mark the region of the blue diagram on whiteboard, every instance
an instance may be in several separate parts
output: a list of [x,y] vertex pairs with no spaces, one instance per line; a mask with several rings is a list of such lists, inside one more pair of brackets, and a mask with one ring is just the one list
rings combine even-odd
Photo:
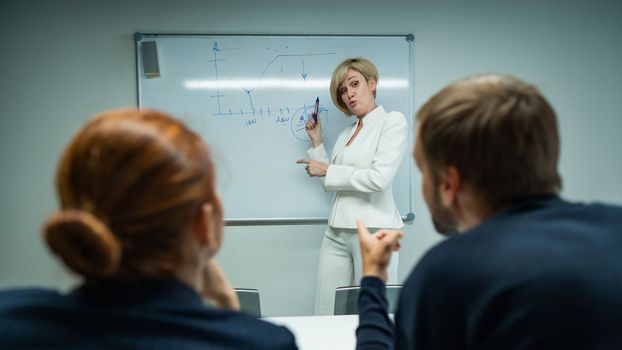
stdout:
[[[308,141],[309,138],[306,132],[305,127],[306,122],[310,119],[314,110],[314,106],[305,106],[296,111],[291,118],[290,124],[292,133],[298,139],[302,141]],[[321,104],[318,109],[318,119],[323,131],[329,122],[328,112]]]
[[[237,48],[221,48],[216,40],[211,48],[213,58],[208,61],[213,67],[214,76],[213,85],[206,81],[202,88],[214,89],[216,93],[210,96],[216,102],[217,110],[212,116],[223,118],[239,117],[242,124],[247,127],[252,127],[262,124],[269,123],[278,126],[289,127],[293,136],[302,141],[309,141],[305,128],[305,124],[314,110],[314,105],[304,103],[300,106],[293,106],[262,104],[264,100],[274,104],[275,98],[268,98],[262,99],[257,89],[270,89],[283,92],[286,96],[288,91],[304,89],[319,89],[328,90],[328,81],[324,80],[311,79],[313,72],[308,71],[305,66],[305,60],[316,60],[321,57],[335,55],[335,52],[308,53],[280,53],[290,51],[287,46],[279,49],[267,49],[274,51],[274,55],[255,79],[238,77],[223,79],[222,70],[227,67],[228,56],[235,56]],[[329,122],[328,110],[321,105],[318,112],[323,130]],[[276,101],[282,101],[288,97],[281,95]],[[292,67],[296,67],[296,74],[292,73]],[[268,77],[268,73],[279,78]],[[231,94],[238,97],[228,99]],[[229,99],[235,103],[227,102]]]

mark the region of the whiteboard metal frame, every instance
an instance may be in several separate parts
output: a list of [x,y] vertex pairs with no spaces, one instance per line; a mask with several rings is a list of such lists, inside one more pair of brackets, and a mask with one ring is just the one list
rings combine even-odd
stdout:
[[[239,37],[316,37],[342,38],[355,37],[357,38],[402,37],[409,43],[409,92],[410,96],[409,103],[409,118],[406,120],[416,123],[414,112],[414,101],[415,97],[414,82],[414,47],[415,37],[413,33],[401,34],[286,34],[248,34],[206,33],[202,34],[196,33],[149,33],[135,32],[133,36],[135,47],[135,67],[137,86],[137,92],[136,99],[138,108],[142,108],[142,103],[141,96],[142,90],[139,66],[139,42],[144,38],[173,37],[201,37],[216,36]],[[225,226],[243,226],[309,224],[326,224],[328,218],[243,218],[239,219],[229,219],[225,220]],[[409,212],[401,219],[407,224],[412,224],[416,217],[414,213],[413,206],[414,195],[412,179],[412,157],[407,157],[409,164],[408,169],[409,185],[408,183],[409,199]],[[414,125],[409,125],[408,131],[409,137],[409,153],[413,148],[413,133]]]

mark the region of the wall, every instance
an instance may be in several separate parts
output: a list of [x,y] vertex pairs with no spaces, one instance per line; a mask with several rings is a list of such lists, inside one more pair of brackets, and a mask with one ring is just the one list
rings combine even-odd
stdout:
[[[213,5],[206,1],[54,1],[3,0],[0,4],[0,161],[2,165],[0,187],[0,287],[34,285],[68,288],[75,282],[49,254],[40,240],[40,224],[56,205],[52,180],[56,162],[68,139],[89,116],[104,109],[137,105],[132,32],[206,33],[369,34],[415,33],[415,108],[442,86],[462,76],[482,72],[508,72],[538,84],[559,113],[562,141],[561,172],[564,179],[564,195],[570,199],[622,203],[622,164],[620,160],[622,120],[618,103],[622,78],[622,4],[614,0],[598,0],[573,4],[562,0],[546,1],[443,0],[378,2],[374,1],[329,1],[299,2],[275,0],[252,4],[242,0],[231,0]],[[298,315],[311,313],[317,251],[324,226],[299,226],[228,227],[219,260],[235,286],[260,288],[264,312],[268,315]],[[414,206],[418,217],[414,225],[407,226],[400,256],[400,278],[404,278],[426,249],[441,239],[434,233],[423,201],[418,196]],[[419,174],[413,179],[419,189]]]

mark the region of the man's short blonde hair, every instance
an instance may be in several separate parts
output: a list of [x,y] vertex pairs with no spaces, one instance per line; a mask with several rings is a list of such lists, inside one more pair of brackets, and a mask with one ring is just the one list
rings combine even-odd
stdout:
[[560,192],[562,184],[557,168],[559,156],[559,135],[556,115],[551,105],[535,86],[511,76],[498,74],[489,74],[469,77],[450,84],[428,100],[417,113],[419,143],[423,156],[432,172],[433,182],[438,183],[443,169],[449,166],[455,167],[462,177],[462,181],[473,186],[490,207],[496,209],[506,206],[513,201],[525,196],[555,194]]

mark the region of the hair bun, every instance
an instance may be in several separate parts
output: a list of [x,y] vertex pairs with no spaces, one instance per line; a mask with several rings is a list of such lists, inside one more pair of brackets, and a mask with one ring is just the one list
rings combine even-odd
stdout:
[[82,210],[64,210],[51,215],[46,222],[44,229],[44,236],[50,249],[63,260],[68,267],[75,272],[87,278],[100,278],[112,275],[118,270],[121,256],[121,246],[119,240],[112,233],[105,223],[89,212]]

